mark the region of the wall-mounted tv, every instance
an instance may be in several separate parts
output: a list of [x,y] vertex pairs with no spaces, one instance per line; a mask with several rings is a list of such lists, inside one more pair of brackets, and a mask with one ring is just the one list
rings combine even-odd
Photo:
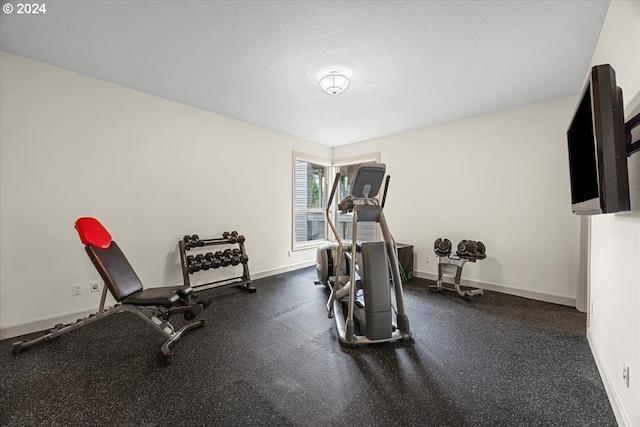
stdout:
[[572,121],[567,133],[572,204],[572,209],[575,214],[589,215],[630,211],[629,181],[627,162],[627,149],[623,108],[622,90],[616,85],[615,70],[608,64],[594,66],[590,72],[581,95]]

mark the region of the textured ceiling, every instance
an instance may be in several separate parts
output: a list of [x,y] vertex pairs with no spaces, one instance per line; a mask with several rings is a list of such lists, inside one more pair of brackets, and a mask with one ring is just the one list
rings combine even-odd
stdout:
[[[608,6],[609,1],[260,1],[47,1],[45,15],[0,14],[0,48],[13,53],[172,100],[330,146],[336,146],[578,93],[582,87]],[[347,75],[352,82],[342,95],[332,96],[320,91],[318,79],[333,69]]]

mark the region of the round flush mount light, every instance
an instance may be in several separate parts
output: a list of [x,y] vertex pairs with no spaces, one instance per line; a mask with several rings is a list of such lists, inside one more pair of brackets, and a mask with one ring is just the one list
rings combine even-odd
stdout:
[[328,93],[332,95],[336,95],[341,93],[348,87],[349,81],[347,77],[337,72],[334,71],[323,77],[320,81],[320,85],[323,90]]

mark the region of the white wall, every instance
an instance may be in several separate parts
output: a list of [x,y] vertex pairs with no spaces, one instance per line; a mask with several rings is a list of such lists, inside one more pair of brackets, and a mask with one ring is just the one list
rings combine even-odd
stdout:
[[[334,159],[379,150],[392,178],[385,210],[396,241],[415,245],[418,275],[434,278],[438,271],[432,245],[438,237],[449,238],[455,246],[462,239],[482,240],[487,246],[487,258],[475,264],[466,264],[462,276],[484,288],[575,306],[579,258],[579,218],[571,213],[566,132],[576,101],[574,96],[386,137],[353,145],[333,148]],[[431,256],[431,263],[425,263],[425,255]]]
[[[593,310],[589,315],[588,337],[618,421],[620,425],[640,426],[640,152],[628,158],[632,212],[627,213],[593,216],[591,220],[590,297]],[[624,91],[626,120],[640,112],[640,1],[612,1],[609,8],[592,61],[592,65],[610,63],[616,71],[617,83]],[[624,362],[630,365],[630,388],[623,384],[622,373]]]
[[[330,148],[53,67],[4,52],[0,56],[1,95],[0,154],[1,215],[0,338],[52,325],[53,320],[32,324],[36,321],[97,308],[100,294],[88,292],[88,282],[100,279],[88,259],[72,225],[79,216],[95,216],[101,220],[124,251],[146,286],[182,283],[177,242],[186,233],[215,238],[221,232],[234,229],[244,234],[253,278],[301,265],[315,258],[315,250],[295,252],[288,258],[291,241],[292,150],[330,158]],[[71,296],[71,284],[83,283],[84,295]],[[28,330],[16,327],[28,323]]]

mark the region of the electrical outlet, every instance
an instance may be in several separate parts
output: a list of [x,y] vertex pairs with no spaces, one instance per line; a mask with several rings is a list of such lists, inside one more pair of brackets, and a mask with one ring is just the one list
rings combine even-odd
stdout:
[[75,284],[73,285],[72,286],[72,296],[82,295],[82,284]]
[[630,368],[628,364],[627,363],[623,363],[623,379],[628,389],[629,387],[629,380]]
[[431,258],[430,255],[426,255],[425,257],[425,261],[426,263],[430,263],[431,262]]
[[92,281],[90,284],[91,290],[91,292],[99,292],[100,290],[100,282],[96,281]]

